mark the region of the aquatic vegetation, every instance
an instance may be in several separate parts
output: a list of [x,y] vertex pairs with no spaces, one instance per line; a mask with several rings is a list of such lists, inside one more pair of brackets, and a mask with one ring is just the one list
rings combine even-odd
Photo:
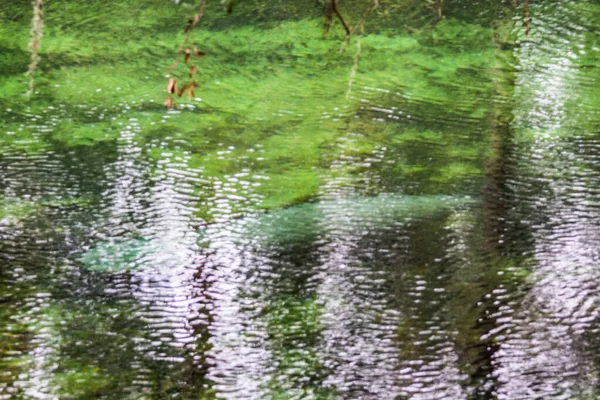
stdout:
[[[357,229],[360,225],[374,229],[385,229],[385,227],[412,218],[422,218],[437,212],[443,212],[456,207],[468,205],[476,201],[470,198],[461,198],[446,196],[416,196],[383,195],[375,197],[353,197],[336,200],[307,203],[269,212],[260,217],[256,222],[251,224],[249,234],[253,237],[275,240],[279,238],[293,238],[292,241],[298,241],[302,235],[315,235],[315,226],[310,221],[320,222],[326,210],[340,210],[347,220],[356,221]],[[324,225],[321,229],[328,229]]]
[[286,376],[287,380],[273,379],[267,384],[268,395],[274,399],[285,399],[308,396],[320,400],[335,399],[335,389],[324,387],[323,380],[327,373],[325,368],[320,364],[319,355],[315,348],[320,338],[320,317],[321,309],[314,298],[295,298],[290,296],[276,299],[263,311],[267,319],[268,329],[279,374]]
[[[486,117],[486,105],[475,102],[454,107],[445,107],[460,89],[467,91],[459,96],[465,99],[475,99],[488,89],[485,76],[479,86],[460,86],[464,71],[480,70],[490,63],[492,43],[480,40],[482,36],[490,35],[489,30],[448,18],[429,31],[415,35],[390,31],[361,37],[361,55],[356,68],[351,98],[346,100],[350,68],[354,60],[352,52],[339,53],[340,36],[321,37],[321,19],[301,19],[297,11],[289,13],[294,19],[264,28],[248,25],[234,26],[227,29],[211,29],[221,18],[214,9],[208,9],[200,29],[194,29],[193,42],[202,46],[201,66],[192,74],[198,87],[178,83],[177,94],[187,91],[194,106],[166,120],[160,107],[167,65],[159,66],[176,48],[183,32],[176,30],[175,16],[190,12],[160,3],[162,12],[145,10],[142,27],[117,48],[106,46],[108,36],[131,29],[133,22],[126,18],[113,25],[103,26],[108,30],[101,36],[85,34],[84,26],[68,22],[65,12],[82,13],[86,30],[117,12],[128,15],[123,4],[91,14],[85,7],[63,8],[53,5],[47,13],[47,30],[42,53],[56,67],[44,69],[46,76],[51,77],[52,85],[38,84],[38,91],[70,109],[84,103],[97,105],[98,113],[52,128],[52,139],[77,146],[118,139],[121,124],[133,117],[141,123],[137,141],[160,132],[171,132],[194,143],[191,165],[202,168],[209,176],[220,177],[250,165],[269,179],[261,180],[257,191],[264,199],[262,208],[275,208],[309,200],[318,194],[321,176],[336,156],[331,147],[344,129],[376,130],[379,123],[353,119],[355,113],[367,115],[358,99],[367,97],[374,107],[386,108],[386,102],[404,99],[406,113],[422,114],[420,98],[439,103],[439,112],[469,114],[475,122]],[[413,162],[397,165],[397,171],[419,171],[440,183],[476,176],[483,154],[480,150],[467,146],[453,165],[431,172],[433,165]],[[353,147],[368,155],[377,140],[364,134]],[[242,154],[258,143],[263,146],[260,152],[247,154],[249,162],[230,162],[235,154]],[[229,158],[218,156],[217,142],[236,149]],[[18,90],[11,85],[4,85],[0,91],[9,102]],[[189,65],[174,72],[172,79],[185,80],[190,73]],[[143,37],[142,32],[161,25],[162,37]],[[387,82],[384,93],[369,90],[377,82]],[[332,103],[347,103],[347,108],[338,113],[328,106]],[[134,57],[137,52],[150,52],[156,64],[148,64],[149,57]],[[282,88],[294,88],[288,97],[280,96]],[[314,102],[325,92],[329,102]],[[319,121],[319,135],[314,134],[315,121]],[[434,79],[440,85],[424,84]],[[456,153],[456,147],[448,146],[449,151]],[[250,12],[241,4],[240,12]],[[455,51],[450,56],[440,51]]]
[[[0,212],[0,284],[0,395],[34,397],[27,390],[43,386],[44,396],[61,398],[222,399],[242,387],[252,396],[276,399],[401,398],[423,395],[442,398],[492,397],[519,398],[505,393],[513,376],[504,374],[511,364],[527,390],[562,390],[574,381],[572,371],[579,371],[585,386],[597,376],[593,337],[597,279],[595,244],[598,107],[600,103],[597,34],[600,7],[592,2],[437,1],[407,0],[192,1],[146,0],[143,4],[111,0],[98,3],[52,0],[44,10],[43,46],[37,47],[34,90],[28,98],[32,4],[6,1],[0,12],[0,120],[0,170],[3,176]],[[555,397],[576,398],[577,389],[567,389]],[[549,357],[539,343],[561,349]]]
[[75,399],[92,398],[100,396],[110,390],[111,383],[110,378],[102,374],[98,367],[88,366],[79,366],[75,369],[56,374],[54,384],[60,388],[60,393],[63,398],[71,398]]
[[[113,66],[103,64],[65,68],[52,73],[57,84],[49,90],[57,101],[75,106],[82,103],[96,104],[105,110],[93,121],[73,121],[72,127],[61,125],[51,137],[76,145],[116,139],[119,133],[119,123],[135,116],[146,134],[137,136],[139,140],[160,130],[185,136],[191,143],[197,142],[203,156],[193,155],[192,163],[216,174],[232,173],[241,166],[215,156],[214,142],[221,141],[243,152],[258,142],[264,145],[260,153],[249,154],[250,159],[262,158],[266,161],[256,164],[268,177],[258,190],[265,198],[264,208],[272,208],[312,198],[318,193],[318,173],[334,155],[323,156],[324,151],[336,138],[339,129],[355,122],[351,117],[357,103],[352,98],[339,116],[324,103],[314,103],[315,98],[326,92],[334,102],[345,102],[351,55],[338,55],[338,41],[324,40],[319,36],[319,23],[315,21],[286,22],[267,32],[247,27],[221,32],[199,32],[197,36],[207,53],[199,77],[201,85],[196,91],[202,98],[195,108],[165,120],[160,109],[161,80],[156,72],[148,76],[142,75],[146,67],[132,63],[129,67],[121,64],[117,72]],[[450,91],[456,87],[417,86],[407,87],[427,75],[432,79],[446,80],[461,68],[482,68],[489,56],[485,51],[474,65],[469,57],[458,58],[446,69],[441,69],[438,55],[428,55],[429,49],[420,47],[417,40],[406,37],[367,36],[362,39],[362,57],[356,74],[355,95],[371,95],[378,107],[386,108],[380,93],[362,89],[373,80],[395,82],[404,87],[401,96],[407,100],[407,107],[418,107],[418,98],[432,98],[442,102],[450,101]],[[458,177],[453,171],[478,171],[476,166],[460,166],[441,171],[440,180]],[[475,109],[459,110],[481,118],[487,113],[481,104],[474,103]],[[379,56],[384,52],[389,58],[389,51],[397,52],[398,66]],[[282,87],[295,87],[292,96],[285,98],[279,96]],[[355,129],[376,129],[377,122],[366,123],[357,119],[362,124]],[[480,157],[472,157],[474,151],[481,155],[481,151],[467,148],[469,159],[479,163]],[[319,135],[314,134],[314,117],[322,121]],[[249,39],[254,45],[251,54],[241,45]],[[232,53],[244,66],[239,68],[230,63]],[[330,78],[325,82],[315,73],[320,70]],[[132,108],[128,116],[123,116],[121,105]],[[398,76],[398,68],[412,75]],[[273,64],[272,59],[281,59],[281,64]],[[434,72],[428,72],[431,64],[436,66]],[[365,144],[365,153],[373,147]],[[291,147],[296,148],[293,153],[286,150]],[[303,191],[294,195],[292,189]],[[264,75],[266,64],[270,72]],[[455,108],[444,112],[457,112]]]
[[106,272],[119,272],[136,269],[143,265],[140,261],[147,257],[152,250],[149,246],[153,245],[144,239],[131,239],[129,240],[120,240],[103,243],[101,242],[92,249],[88,250],[82,257],[82,262],[85,268],[93,271]]
[[[342,210],[346,218],[355,221],[357,225],[367,226],[371,229],[383,229],[398,222],[415,218],[423,218],[431,214],[442,212],[461,206],[467,206],[475,201],[469,198],[457,198],[446,196],[380,196],[371,198],[351,198],[334,201],[326,201],[301,204],[251,217],[241,237],[242,242],[251,238],[267,242],[285,240],[291,242],[303,242],[307,238],[314,237],[320,234],[320,230],[326,230],[327,226],[319,226],[325,209],[337,209]],[[148,260],[157,265],[158,259],[171,260],[176,259],[179,248],[175,245],[157,238],[152,239],[137,237],[95,242],[93,247],[86,251],[81,258],[82,266],[88,270],[106,273],[118,273],[135,270],[149,265]],[[201,240],[202,232],[198,232],[198,240]]]
[[91,200],[90,198],[75,198],[67,197],[63,198],[49,197],[41,199],[22,199],[5,197],[7,198],[0,199],[0,224],[14,224],[26,219],[30,219],[36,216],[36,214],[46,209],[73,206],[85,207]]
[[35,213],[37,209],[37,205],[31,201],[20,201],[13,199],[3,199],[0,203],[0,223],[4,224],[12,222],[16,222],[31,215]]

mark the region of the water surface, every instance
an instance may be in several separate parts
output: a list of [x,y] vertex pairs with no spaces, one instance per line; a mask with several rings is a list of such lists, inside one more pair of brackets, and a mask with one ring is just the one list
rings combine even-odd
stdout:
[[[189,81],[189,67],[181,58],[175,72],[169,69],[185,36],[183,28],[198,6],[189,1],[145,0],[141,3],[56,0],[45,4],[43,35],[32,95],[27,96],[32,4],[4,0],[0,8],[0,399],[590,399],[598,396],[600,335],[598,319],[600,264],[600,112],[598,23],[600,7],[594,0],[531,2],[525,19],[523,5],[507,1],[445,1],[441,20],[435,4],[413,1],[384,1],[340,53],[345,35],[338,22],[323,36],[323,8],[312,1],[239,3],[230,14],[211,2],[190,40],[206,55],[191,61],[198,68],[196,92],[168,111],[163,105],[168,80]],[[369,2],[340,1],[340,10],[352,26],[359,24]]]

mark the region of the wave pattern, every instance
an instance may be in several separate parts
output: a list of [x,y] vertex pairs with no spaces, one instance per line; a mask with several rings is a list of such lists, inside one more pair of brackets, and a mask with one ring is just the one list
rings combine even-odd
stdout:
[[[599,291],[600,186],[596,59],[600,51],[591,32],[600,12],[592,2],[553,1],[531,4],[528,36],[520,13],[485,31],[490,43],[464,45],[459,21],[469,18],[468,5],[449,5],[446,21],[411,3],[424,24],[446,24],[450,36],[426,40],[420,29],[402,43],[402,66],[383,65],[378,76],[360,72],[381,37],[364,36],[349,97],[331,105],[330,94],[340,86],[346,93],[347,81],[336,76],[321,87],[295,90],[293,74],[280,86],[263,88],[265,94],[277,91],[282,104],[277,113],[262,114],[262,102],[248,101],[248,119],[238,115],[239,109],[189,105],[167,112],[142,99],[124,100],[117,106],[57,104],[38,112],[6,110],[0,157],[0,399],[120,398],[125,399],[209,398],[228,399],[566,399],[598,396]],[[86,141],[85,132],[93,127],[103,140]],[[319,107],[299,110],[310,95]],[[455,50],[450,61],[436,41]],[[222,93],[244,95],[227,82]],[[475,21],[483,26],[490,10]]]

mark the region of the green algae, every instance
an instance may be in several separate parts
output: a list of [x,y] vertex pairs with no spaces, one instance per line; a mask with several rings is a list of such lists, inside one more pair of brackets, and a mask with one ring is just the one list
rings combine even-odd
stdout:
[[92,271],[116,273],[136,269],[143,265],[140,261],[151,252],[149,241],[134,238],[129,240],[122,240],[106,242],[101,242],[93,248],[89,250],[83,255],[81,260],[85,268]]
[[5,222],[11,221],[15,221],[15,222],[28,217],[34,214],[37,210],[37,206],[34,202],[30,201],[24,201],[12,199],[4,199],[0,201],[0,221]]
[[7,197],[0,199],[0,222],[10,224],[17,223],[26,219],[31,219],[41,212],[53,208],[60,208],[64,207],[75,206],[84,208],[93,200],[88,197],[47,197],[40,199],[24,199]]
[[[34,107],[48,97],[70,110],[89,103],[104,111],[84,119],[80,117],[52,128],[51,138],[72,146],[93,146],[96,142],[118,140],[120,127],[133,117],[139,121],[138,141],[167,132],[185,138],[193,147],[191,164],[217,179],[251,164],[267,177],[256,191],[265,199],[260,207],[271,209],[297,203],[317,196],[322,175],[330,161],[337,157],[332,145],[346,129],[364,131],[353,146],[355,155],[368,154],[379,140],[364,130],[378,130],[376,122],[353,121],[353,113],[360,112],[365,97],[384,109],[386,101],[403,99],[409,111],[420,113],[422,99],[427,99],[444,113],[457,113],[482,119],[486,114],[485,104],[463,103],[459,107],[447,106],[455,96],[474,99],[490,88],[486,77],[475,77],[482,84],[473,86],[474,77],[463,72],[482,70],[491,62],[493,44],[480,38],[491,35],[490,30],[455,20],[444,21],[431,30],[412,35],[401,32],[382,33],[361,37],[361,50],[353,90],[348,98],[349,74],[354,56],[351,45],[340,55],[341,40],[335,34],[323,39],[320,20],[298,18],[264,26],[243,25],[213,30],[199,28],[193,39],[207,56],[198,61],[198,98],[190,103],[195,106],[165,120],[161,105],[168,66],[182,37],[172,19],[190,11],[162,4],[158,11],[146,11],[136,20],[118,19],[118,23],[106,25],[105,21],[116,13],[128,15],[127,6],[120,4],[93,11],[67,2],[50,7],[42,56],[48,64],[41,66],[44,76],[39,85],[39,100],[31,100]],[[483,143],[447,148],[457,160],[452,165],[440,167],[420,162],[409,162],[395,166],[398,171],[419,171],[437,183],[468,179],[479,173]],[[1,86],[0,93],[9,103],[18,93],[19,77]],[[214,144],[219,141],[238,149],[229,157],[219,157]],[[116,32],[129,38],[116,46],[108,46]],[[385,92],[364,90],[378,82],[385,82]],[[257,144],[262,146],[261,154],[247,155],[246,149]],[[447,145],[450,132],[439,131],[437,141]],[[163,25],[160,35],[143,36],[144,32]],[[74,24],[67,13],[82,13],[81,22]],[[214,20],[208,13],[206,25],[211,27],[219,18],[213,9]],[[103,34],[85,34],[96,25],[102,26]],[[184,80],[185,69],[181,64],[174,76]],[[330,104],[345,104],[346,108],[337,114]],[[249,157],[249,162],[234,160],[238,153]],[[400,149],[409,136],[405,135],[395,145]],[[8,129],[18,131],[19,120]],[[23,42],[10,44],[23,48]],[[463,87],[463,80],[472,82]],[[142,52],[151,56],[138,56]]]
[[270,399],[285,399],[303,397],[308,397],[320,400],[335,399],[335,389],[324,387],[323,380],[326,375],[325,369],[321,364],[315,346],[319,341],[322,329],[321,322],[321,307],[314,298],[298,298],[291,296],[282,296],[273,300],[264,311],[273,348],[275,362],[280,373],[287,376],[287,380],[271,379],[266,386]]
[[[493,175],[488,163],[503,156],[493,151],[489,131],[501,122],[516,120],[513,140],[525,149],[534,143],[580,138],[584,129],[592,138],[598,123],[586,111],[600,104],[597,93],[579,86],[579,96],[566,97],[561,129],[531,127],[528,114],[512,116],[512,101],[530,102],[544,86],[543,82],[514,94],[497,83],[517,66],[501,61],[516,51],[533,51],[524,40],[520,44],[501,32],[503,43],[495,38],[502,29],[513,32],[512,20],[499,30],[458,16],[467,11],[451,11],[441,22],[425,2],[381,2],[398,7],[398,14],[382,14],[367,23],[356,54],[357,35],[340,54],[343,37],[338,24],[327,38],[322,35],[322,10],[311,1],[285,2],[241,2],[229,16],[212,6],[192,38],[207,56],[197,62],[199,87],[193,100],[180,99],[181,107],[169,112],[162,107],[168,75],[184,81],[188,70],[181,64],[173,73],[168,69],[182,40],[184,19],[195,12],[190,1],[179,5],[163,0],[137,4],[107,0],[101,7],[84,2],[49,1],[36,95],[25,101],[29,15],[20,10],[0,26],[0,52],[9,56],[0,60],[0,113],[10,107],[18,110],[2,115],[8,133],[0,138],[2,156],[16,151],[34,154],[49,150],[93,154],[107,148],[114,154],[136,149],[152,175],[159,177],[161,162],[178,157],[186,168],[194,168],[203,182],[189,189],[200,197],[194,213],[209,224],[216,213],[209,204],[216,191],[203,187],[245,173],[250,174],[252,204],[239,212],[254,215],[257,210],[269,210],[245,234],[271,244],[292,246],[316,240],[326,211],[343,210],[356,221],[386,224],[441,215],[444,229],[471,230],[487,240],[468,238],[468,253],[451,256],[463,259],[445,287],[456,296],[454,301],[433,310],[397,299],[406,315],[426,319],[444,312],[460,332],[456,346],[465,350],[461,368],[470,374],[481,332],[472,329],[493,307],[472,308],[460,315],[466,304],[474,306],[495,286],[522,286],[531,276],[533,261],[513,256],[497,243],[501,240],[474,224],[471,204],[486,201],[457,198],[461,192],[480,192],[483,180]],[[61,309],[53,318],[66,323],[60,334],[62,356],[54,380],[60,398],[109,398],[132,384],[132,366],[112,362],[136,357],[134,340],[144,336],[144,322],[116,316],[106,305],[91,309],[84,305],[106,300],[101,295]],[[274,379],[266,386],[271,398],[337,398],[333,389],[321,387],[325,372],[314,347],[321,330],[322,309],[315,298],[300,291],[295,295],[277,295],[265,309],[270,344],[282,382]],[[82,275],[91,280],[138,269],[156,252],[170,252],[159,244],[136,236],[96,243],[81,257]],[[188,393],[180,390],[189,376],[155,367],[153,394],[130,392],[130,398],[212,398],[211,389],[202,388]],[[30,220],[47,207],[88,206],[92,201],[84,197],[36,202],[8,201],[0,204],[0,220]],[[595,35],[589,31],[580,54],[575,42],[568,47],[576,53],[566,84],[598,81]],[[431,280],[439,278],[432,253],[443,245],[426,243],[416,249],[415,263],[398,262],[404,272],[388,272],[395,282],[404,282],[406,266]],[[401,342],[410,342],[423,327],[409,318],[396,330]],[[351,194],[339,202],[325,200],[329,190],[342,192],[360,180],[366,193]],[[584,172],[584,166],[574,169],[552,160],[560,168],[543,172],[547,180]],[[359,20],[365,4],[349,0],[343,10],[352,22]],[[22,340],[17,333],[0,342],[8,351],[21,350]],[[430,24],[417,31],[402,27],[421,13]],[[586,3],[569,5],[581,13],[598,14],[598,6]],[[531,57],[545,65],[552,62],[552,55],[541,52]],[[418,354],[419,349],[406,344],[402,355]],[[490,247],[493,255],[481,261],[480,249]],[[4,5],[0,13],[13,12],[19,5]],[[22,359],[7,367],[19,372]],[[530,40],[540,37],[534,26]],[[22,327],[23,337],[35,331]],[[124,337],[108,336],[114,329]],[[135,166],[139,159],[124,160]],[[355,76],[350,77],[356,59]]]

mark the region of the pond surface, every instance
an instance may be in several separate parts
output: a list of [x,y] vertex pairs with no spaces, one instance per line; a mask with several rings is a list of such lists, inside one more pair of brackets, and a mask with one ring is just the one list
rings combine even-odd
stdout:
[[[370,14],[371,2],[340,0],[339,10],[352,28],[365,22],[347,44],[337,18],[327,36],[323,34],[324,7],[311,0],[239,2],[229,15],[217,1],[210,2],[187,43],[207,55],[184,58],[185,22],[196,14],[198,3],[155,0],[131,2],[54,0],[44,5],[43,26],[31,27],[33,11],[30,1],[0,1],[0,399],[592,399],[600,395],[600,46],[598,31],[600,5],[596,0],[548,1],[446,0],[438,11],[436,2],[388,0]],[[199,87],[184,93],[171,110],[163,105],[171,77],[183,88],[194,79]],[[31,35],[42,41],[31,76]]]

